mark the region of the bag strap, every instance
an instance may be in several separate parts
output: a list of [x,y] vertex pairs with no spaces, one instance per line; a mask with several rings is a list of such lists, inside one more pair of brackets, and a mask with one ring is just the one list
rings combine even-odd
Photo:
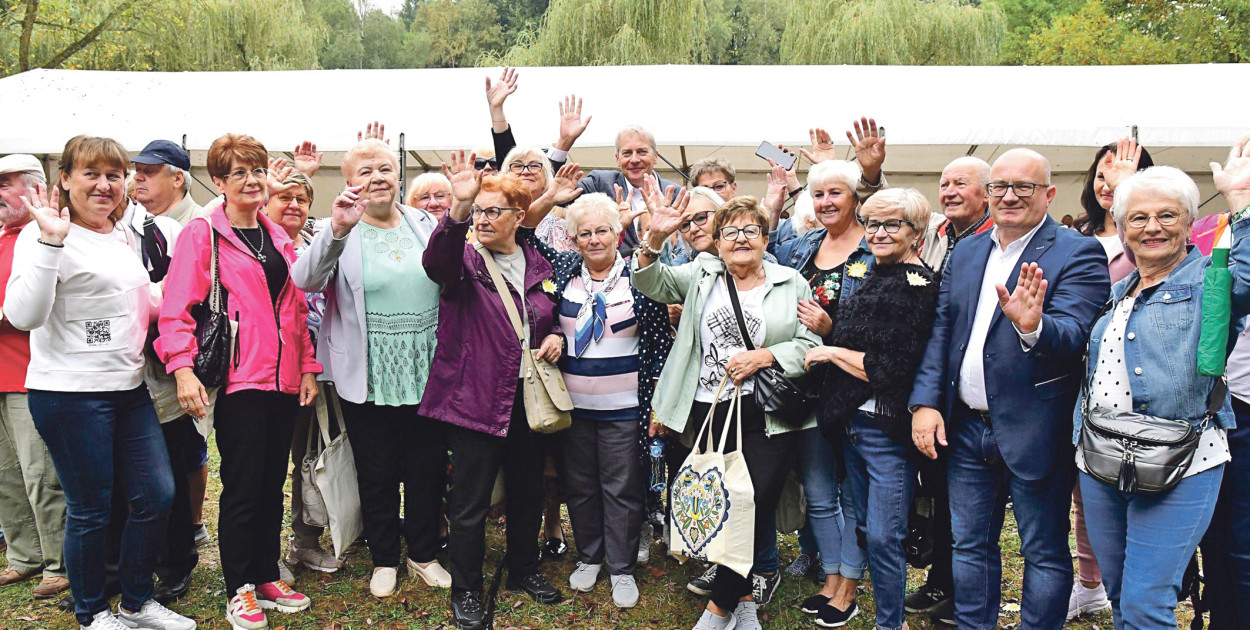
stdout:
[[168,244],[164,234],[156,227],[155,217],[149,214],[144,220],[142,238],[142,248],[145,265],[150,267],[149,275],[152,282],[160,282],[167,274],[170,262],[168,254]]
[[734,392],[730,402],[730,408],[726,416],[726,421],[722,431],[718,452],[725,453],[725,446],[731,424],[736,424],[736,436],[737,440],[735,443],[739,452],[742,448],[742,430],[741,411],[742,407],[741,396],[741,387],[735,386]]
[[734,310],[735,316],[739,330],[748,351],[752,351],[756,349],[753,341],[746,327],[743,312],[740,303],[735,282],[727,271],[724,277],[732,306]]
[[712,451],[711,433],[708,429],[714,415],[715,409],[719,402],[719,398],[729,380],[729,376],[727,373],[723,378],[714,396],[713,402],[697,435],[693,443],[695,450],[698,451],[701,442],[703,441],[705,433],[707,434],[707,442],[705,448],[700,452],[705,453]]
[[[1090,335],[1086,342],[1083,363],[1084,375],[1081,381],[1081,390],[1082,410],[1083,418],[1088,418],[1092,409],[1092,402],[1089,395],[1090,387],[1094,378],[1089,369],[1090,353],[1093,337],[1093,329],[1091,324]],[[1119,300],[1113,296],[1106,302],[1093,320],[1094,325],[1103,317],[1114,310],[1122,299],[1134,291],[1140,279],[1140,275],[1135,275],[1126,287],[1125,291]]]
[[474,248],[482,257],[499,294],[517,337],[523,348],[525,339],[524,335],[523,324],[514,302],[511,298],[511,293],[496,262],[490,252],[481,243],[475,243]]

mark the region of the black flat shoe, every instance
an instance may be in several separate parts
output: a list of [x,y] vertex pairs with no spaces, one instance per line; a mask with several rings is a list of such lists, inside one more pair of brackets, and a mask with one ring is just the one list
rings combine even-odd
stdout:
[[450,604],[455,626],[460,630],[484,630],[486,626],[486,613],[479,593],[472,591],[453,592],[450,600]]
[[166,580],[162,579],[156,586],[153,593],[153,598],[159,603],[163,605],[167,605],[180,599],[188,593],[192,577],[190,572],[178,579]]
[[859,614],[859,609],[856,602],[853,601],[847,610],[841,610],[829,604],[822,607],[815,620],[816,625],[826,628],[836,628],[845,626],[850,620]]
[[505,587],[510,590],[522,591],[531,596],[534,600],[544,604],[555,604],[563,601],[563,594],[543,576],[538,573],[533,573],[516,579],[510,574]]
[[818,614],[823,607],[829,604],[830,598],[818,593],[807,598],[801,603],[800,608],[803,613],[814,615]]
[[542,559],[559,559],[567,552],[568,547],[564,540],[559,538],[546,538],[542,547],[541,554]]

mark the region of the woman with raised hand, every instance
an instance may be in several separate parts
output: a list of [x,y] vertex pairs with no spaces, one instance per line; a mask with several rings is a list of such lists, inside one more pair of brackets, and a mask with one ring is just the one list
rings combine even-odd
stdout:
[[[522,352],[534,352],[535,358],[554,363],[561,358],[563,340],[557,316],[557,296],[552,267],[533,246],[517,236],[530,204],[530,188],[514,175],[483,176],[461,150],[453,154],[448,174],[457,200],[432,233],[422,259],[427,275],[441,287],[436,348],[420,413],[443,423],[451,458],[451,497],[448,505],[451,605],[455,625],[463,630],[478,630],[487,624],[483,587],[482,563],[485,555],[485,526],[495,479],[501,467],[507,490],[507,588],[523,591],[542,604],[560,603],[564,595],[537,570],[539,558],[537,545],[542,508],[542,452],[527,417],[520,380],[522,373]],[[519,341],[503,299],[510,299],[522,320],[523,344]],[[501,296],[491,275],[497,269],[509,289]],[[476,243],[465,241],[471,226]]]
[[[196,622],[172,612],[154,600],[153,574],[164,544],[166,525],[174,494],[173,473],[158,418],[143,378],[145,341],[160,300],[141,256],[142,241],[122,221],[128,206],[124,187],[130,159],[124,147],[111,139],[81,136],[69,140],[61,155],[59,185],[48,200],[41,184],[33,198],[22,200],[33,219],[18,236],[3,307],[3,318],[17,329],[30,331],[31,358],[25,383],[33,423],[46,445],[65,495],[67,517],[64,544],[66,572],[74,595],[74,613],[80,627],[95,630],[120,630],[128,626],[174,630],[194,630]],[[122,595],[116,618],[105,595],[106,537],[115,487],[126,494],[130,508],[124,519],[118,574]]]
[[365,139],[346,152],[342,168],[347,187],[334,201],[331,218],[318,221],[309,250],[291,270],[297,286],[310,291],[325,291],[327,308],[318,337],[319,355],[325,368],[321,380],[333,381],[340,397],[347,433],[353,448],[366,537],[374,566],[369,588],[374,597],[388,597],[394,593],[401,556],[400,484],[404,489],[402,537],[407,544],[406,565],[410,574],[435,587],[450,588],[452,579],[434,557],[440,548],[439,525],[447,456],[440,423],[419,414],[436,342],[438,314],[438,286],[427,275],[421,259],[436,222],[428,212],[398,204],[398,162],[386,144],[375,139]]
[[930,218],[929,204],[920,192],[907,188],[891,188],[876,193],[865,202],[859,213],[876,263],[855,292],[839,302],[836,322],[824,345],[807,352],[806,365],[829,364],[823,386],[819,428],[832,443],[839,445],[848,477],[844,485],[864,526],[876,611],[876,628],[885,629],[905,628],[904,607],[907,577],[907,563],[903,544],[908,532],[908,514],[916,471],[907,400],[929,336],[937,304],[938,278],[919,258],[919,244]]
[[178,382],[178,397],[187,413],[202,418],[210,397],[191,367],[198,352],[194,309],[208,298],[212,282],[212,257],[216,246],[220,281],[225,291],[228,318],[237,324],[230,364],[214,407],[214,425],[221,462],[219,473],[222,485],[218,529],[221,562],[228,598],[227,619],[235,630],[257,630],[268,627],[266,608],[290,613],[308,609],[312,601],[280,580],[279,565],[285,481],[294,426],[300,406],[311,406],[318,392],[315,375],[322,369],[315,359],[307,324],[308,309],[304,293],[292,284],[290,266],[296,258],[289,233],[262,212],[269,195],[288,188],[282,182],[290,172],[269,174],[267,150],[251,136],[228,134],[215,140],[207,154],[207,169],[224,201],[212,208],[206,221],[193,221],[184,228],[170,266],[155,350]]
[[[686,265],[674,267],[656,261],[666,240],[690,217],[687,193],[682,192],[674,204],[651,208],[651,227],[633,263],[631,279],[640,292],[658,302],[684,305],[683,315],[654,397],[655,422],[682,435],[687,445],[717,399],[717,387],[727,375],[742,392],[741,404],[742,442],[720,445],[725,451],[742,450],[755,491],[755,548],[777,535],[770,523],[796,448],[797,430],[816,426],[814,418],[781,418],[768,414],[754,401],[754,373],[775,364],[791,378],[804,375],[803,357],[820,339],[798,320],[798,303],[811,298],[811,290],[797,271],[764,260],[769,239],[767,214],[752,197],[737,197],[716,211],[712,229],[719,254],[704,253]],[[749,578],[723,568],[715,573],[710,600],[694,629],[719,630],[729,627],[750,630],[761,628]],[[717,405],[710,432],[718,436],[725,425],[728,405]],[[739,296],[743,323],[739,325],[730,290]],[[747,329],[754,350],[749,350],[741,328]],[[733,393],[727,389],[720,393],[722,401]]]

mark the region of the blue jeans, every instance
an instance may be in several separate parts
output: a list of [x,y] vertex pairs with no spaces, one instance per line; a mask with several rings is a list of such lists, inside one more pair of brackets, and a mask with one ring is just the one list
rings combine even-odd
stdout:
[[997,626],[1001,595],[1002,562],[999,544],[1008,495],[1013,502],[1025,564],[1021,610],[1021,630],[1058,630],[1065,622],[1067,604],[1074,577],[1068,544],[1070,503],[1075,466],[1065,466],[1038,480],[1025,480],[1012,473],[1003,460],[991,428],[977,416],[955,411],[948,426],[949,455],[948,478],[954,546],[953,560],[955,623],[962,630],[990,630]]
[[[855,511],[849,494],[839,487],[837,469],[837,454],[833,446],[820,432],[818,427],[798,433],[797,461],[807,502],[807,534],[820,552],[822,569],[826,575],[841,575],[849,579],[862,579],[868,563],[865,551],[860,547],[855,533],[857,522],[854,517]],[[800,530],[800,548],[802,549],[804,533]]]
[[865,515],[864,524],[866,532],[868,560],[876,605],[876,624],[878,628],[890,629],[901,628],[904,621],[904,598],[906,593],[907,565],[903,544],[908,532],[908,519],[911,497],[917,472],[908,459],[906,447],[889,438],[871,414],[861,411],[856,413],[847,431],[843,452],[846,462],[848,491],[857,513]]
[[1241,627],[1244,619],[1250,619],[1250,406],[1234,396],[1232,405],[1236,415],[1237,428],[1228,432],[1228,439],[1232,460],[1224,465],[1223,481],[1211,524],[1200,544],[1202,553],[1205,582],[1203,600],[1210,608],[1210,630],[1228,630]]
[[1173,489],[1159,496],[1144,496],[1123,493],[1083,473],[1079,475],[1090,541],[1102,572],[1108,598],[1112,603],[1115,627],[1119,630],[1172,629],[1176,627],[1175,609],[1184,571],[1211,519],[1224,472],[1223,465],[1180,480]]
[[173,499],[174,483],[165,441],[146,386],[141,385],[133,390],[106,392],[58,392],[30,390],[28,400],[35,427],[46,444],[63,489],[66,503],[65,565],[75,600],[75,616],[80,624],[88,625],[95,614],[110,608],[105,595],[106,540],[115,476],[118,488],[125,491],[130,507],[122,535],[118,573],[122,592],[121,606],[135,612],[152,597],[154,571],[165,540],[166,524]]

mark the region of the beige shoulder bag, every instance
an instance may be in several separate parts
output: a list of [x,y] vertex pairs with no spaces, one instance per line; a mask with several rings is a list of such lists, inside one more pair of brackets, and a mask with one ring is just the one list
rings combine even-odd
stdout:
[[522,383],[526,418],[531,429],[539,433],[555,433],[570,426],[573,404],[558,367],[534,356],[537,351],[526,346],[522,321],[507,285],[497,264],[489,251],[480,244],[474,244],[475,249],[482,257],[500,296],[522,350]]

